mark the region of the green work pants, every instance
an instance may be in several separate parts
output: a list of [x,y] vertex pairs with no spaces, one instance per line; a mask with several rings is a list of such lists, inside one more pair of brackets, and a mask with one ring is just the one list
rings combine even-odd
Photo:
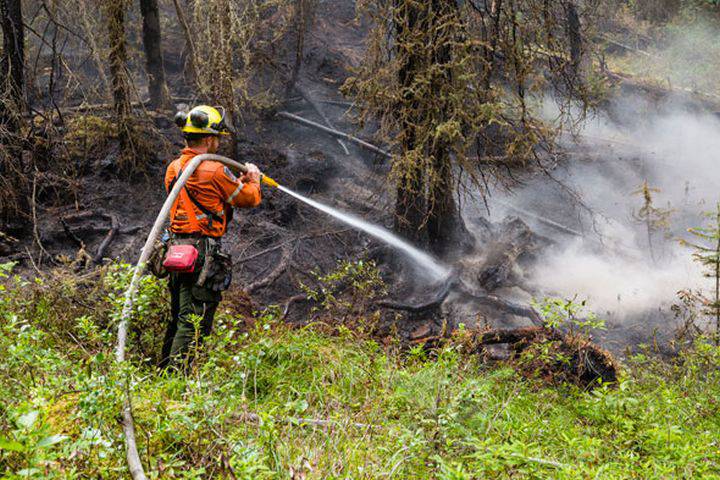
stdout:
[[215,312],[221,299],[221,293],[217,292],[195,285],[197,278],[197,273],[170,273],[169,286],[171,297],[171,318],[166,330],[160,366],[164,368],[168,366],[179,369],[186,369],[190,363],[190,357],[191,349],[211,333]]

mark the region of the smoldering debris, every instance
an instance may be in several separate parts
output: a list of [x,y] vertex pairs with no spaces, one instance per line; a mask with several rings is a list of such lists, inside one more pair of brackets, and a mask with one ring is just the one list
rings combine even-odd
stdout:
[[[670,308],[677,300],[677,292],[685,289],[702,290],[706,285],[698,265],[692,261],[691,252],[678,241],[687,237],[687,228],[702,225],[702,212],[713,209],[718,199],[717,186],[720,182],[720,122],[714,114],[694,110],[676,99],[653,108],[643,99],[621,97],[613,102],[608,114],[585,120],[575,138],[564,140],[568,159],[553,173],[557,186],[541,177],[530,179],[510,196],[496,191],[494,195],[511,207],[494,209],[491,219],[503,218],[507,214],[518,214],[537,232],[551,239],[554,246],[544,250],[527,274],[527,288],[536,297],[553,296],[586,298],[592,308],[612,322],[621,323],[646,317],[650,313],[672,324]],[[668,213],[666,225],[651,229],[637,216],[645,201],[637,189],[645,182],[652,188],[652,203]],[[571,235],[538,220],[533,216],[545,218],[582,235]]]

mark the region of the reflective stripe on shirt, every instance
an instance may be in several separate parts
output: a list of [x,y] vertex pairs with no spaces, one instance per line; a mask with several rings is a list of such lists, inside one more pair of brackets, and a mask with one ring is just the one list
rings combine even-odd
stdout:
[[241,182],[239,185],[231,195],[227,198],[226,203],[231,203],[234,198],[238,195],[243,188],[244,186]]

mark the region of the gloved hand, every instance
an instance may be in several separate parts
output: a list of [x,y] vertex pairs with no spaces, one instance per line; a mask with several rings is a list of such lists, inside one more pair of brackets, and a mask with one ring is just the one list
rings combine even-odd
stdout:
[[260,179],[260,171],[257,166],[251,163],[246,163],[247,172],[242,175],[241,180],[244,183],[258,183],[259,185]]

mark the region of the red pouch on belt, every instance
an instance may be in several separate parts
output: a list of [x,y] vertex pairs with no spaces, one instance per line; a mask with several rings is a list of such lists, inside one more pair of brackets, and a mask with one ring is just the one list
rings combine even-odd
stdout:
[[168,250],[163,263],[166,270],[175,272],[190,273],[194,271],[196,261],[199,255],[197,248],[194,245],[171,245]]

